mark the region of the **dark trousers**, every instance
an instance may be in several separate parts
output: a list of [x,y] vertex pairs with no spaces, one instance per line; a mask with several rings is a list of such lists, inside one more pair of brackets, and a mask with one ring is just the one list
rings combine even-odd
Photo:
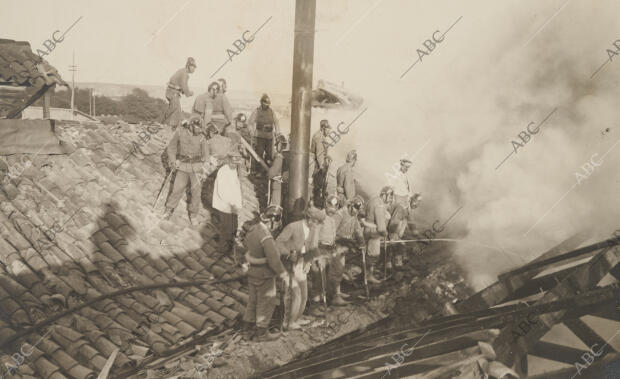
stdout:
[[166,110],[164,114],[162,123],[169,125],[174,129],[180,124],[182,116],[182,112],[180,102],[180,93],[167,88],[166,97],[169,102],[168,108]]
[[276,285],[275,278],[262,278],[248,277],[249,291],[249,300],[243,318],[245,322],[256,323],[257,328],[267,328],[271,320],[274,309],[278,302],[276,295]]
[[[271,139],[256,137],[256,152],[259,157],[263,159],[266,163],[270,163],[273,157],[273,149],[272,151],[273,140]],[[257,170],[259,165],[257,162],[255,167]]]
[[175,209],[186,190],[189,181],[191,188],[191,197],[189,207],[189,212],[192,217],[198,215],[200,208],[200,202],[201,184],[195,172],[188,172],[177,170],[172,190],[165,204],[166,208],[171,209]]
[[222,253],[231,252],[233,247],[235,234],[238,226],[238,218],[237,214],[233,213],[228,213],[222,212],[218,210],[217,212],[219,217],[219,230],[220,234],[218,243],[220,252]]

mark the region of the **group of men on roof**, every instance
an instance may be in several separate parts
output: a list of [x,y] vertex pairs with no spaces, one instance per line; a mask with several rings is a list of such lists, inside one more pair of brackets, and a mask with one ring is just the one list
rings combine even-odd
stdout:
[[[312,321],[308,317],[320,317],[328,306],[347,306],[349,296],[341,290],[341,283],[346,274],[346,256],[361,255],[364,268],[363,283],[378,284],[377,271],[382,241],[392,240],[389,250],[384,244],[386,268],[403,266],[404,247],[400,241],[408,236],[417,237],[413,212],[420,204],[421,195],[413,192],[406,174],[412,161],[405,159],[400,160],[400,171],[393,179],[391,185],[383,187],[377,196],[366,202],[356,191],[356,176],[354,168],[358,158],[355,150],[349,152],[336,173],[336,193],[330,194],[327,188],[328,173],[332,160],[329,154],[332,145],[327,140],[331,127],[327,120],[320,121],[320,130],[312,136],[310,152],[312,168],[312,194],[308,206],[302,206],[287,225],[282,225],[282,203],[288,177],[288,140],[281,133],[277,118],[266,94],[261,97],[259,106],[251,115],[247,124],[245,115],[241,113],[233,119],[231,106],[226,95],[226,81],[221,79],[209,85],[206,93],[197,96],[189,120],[181,121],[182,113],[179,99],[181,95],[193,96],[187,85],[188,77],[196,68],[195,59],[188,58],[185,68],[178,70],[171,78],[165,93],[169,103],[163,120],[176,131],[167,148],[167,159],[176,171],[173,188],[167,200],[165,217],[169,219],[190,184],[189,214],[192,225],[200,209],[202,182],[206,177],[216,173],[211,206],[216,210],[220,226],[219,248],[222,253],[231,253],[237,237],[246,249],[244,268],[248,271],[249,300],[243,319],[247,337],[260,341],[277,339],[279,335],[270,333],[269,328],[274,310],[280,299],[277,295],[276,279],[282,279],[284,310],[282,328],[289,330],[298,329]],[[252,170],[259,177],[265,174],[269,184],[268,205],[253,219],[245,223],[238,234],[237,215],[243,206],[238,175],[243,170]],[[243,164],[242,157],[248,158],[250,154],[255,157],[250,168]]]

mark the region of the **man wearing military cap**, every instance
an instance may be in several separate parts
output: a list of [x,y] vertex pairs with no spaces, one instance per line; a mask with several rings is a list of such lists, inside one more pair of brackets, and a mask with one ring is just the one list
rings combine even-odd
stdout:
[[232,108],[228,99],[226,95],[227,85],[226,80],[222,78],[217,80],[218,90],[213,100],[213,112],[211,117],[211,121],[214,122],[222,134],[223,134],[226,126],[232,124],[233,120],[233,115]]
[[[262,94],[260,101],[261,105],[253,111],[248,122],[249,126],[254,129],[256,140],[256,151],[257,155],[269,164],[272,160],[273,154],[272,150],[274,135],[281,135],[278,120],[272,108],[270,108],[271,101],[267,94]],[[256,167],[256,171],[258,174],[260,168]]]
[[181,121],[182,113],[180,102],[180,98],[182,94],[188,97],[193,95],[193,91],[189,90],[188,83],[189,75],[194,72],[197,66],[194,58],[189,57],[184,68],[177,70],[170,79],[167,85],[165,96],[169,103],[167,110],[164,114],[162,123],[172,126],[173,131]]
[[391,186],[386,186],[381,189],[379,196],[372,199],[367,203],[366,212],[366,218],[361,222],[364,226],[364,235],[367,240],[367,246],[369,269],[367,277],[368,282],[376,284],[381,282],[374,276],[375,269],[380,255],[381,240],[387,238],[387,223],[386,218],[387,208],[393,201],[394,192]]
[[283,192],[286,188],[286,183],[288,183],[289,165],[289,158],[288,141],[284,135],[279,135],[276,139],[276,154],[268,171],[268,177],[271,182],[270,184],[271,188],[270,204],[282,205],[281,204],[283,196]]
[[214,100],[217,95],[219,88],[219,84],[213,81],[208,87],[207,92],[201,94],[197,96],[194,102],[192,109],[192,116],[197,116],[201,118],[205,124],[211,122],[213,111],[213,104]]
[[336,177],[337,183],[337,194],[341,205],[344,205],[348,201],[352,200],[356,195],[356,181],[355,174],[353,170],[357,160],[357,154],[356,150],[352,150],[347,154],[345,163],[337,169]]
[[390,184],[393,188],[394,192],[394,202],[403,206],[408,207],[410,199],[413,194],[412,188],[411,188],[407,174],[408,170],[412,166],[412,162],[409,158],[404,158],[400,160],[400,169],[397,175],[390,180]]
[[288,274],[280,259],[280,254],[272,235],[275,225],[279,223],[282,213],[282,207],[273,205],[266,208],[260,215],[258,219],[244,224],[245,232],[243,238],[243,245],[247,248],[246,261],[249,265],[248,276],[249,298],[243,318],[245,331],[251,333],[250,329],[256,325],[256,337],[258,341],[276,340],[279,336],[268,331],[273,312],[278,302],[276,295],[276,277],[282,278],[285,283],[289,282]]
[[207,150],[207,142],[202,132],[202,124],[200,118],[194,118],[189,122],[184,122],[184,127],[179,128],[173,136],[167,147],[168,161],[173,162],[176,175],[174,180],[173,189],[168,198],[165,205],[166,208],[165,219],[169,219],[173,213],[181,198],[185,192],[189,180],[191,192],[191,199],[189,209],[189,215],[190,223],[194,225],[199,212],[201,199],[201,184],[200,177],[203,173],[203,166],[210,156]]
[[327,175],[331,159],[328,154],[330,144],[327,140],[327,136],[331,129],[328,120],[320,120],[320,130],[315,133],[312,137],[310,151],[314,167],[312,175],[313,191],[313,203],[316,207],[323,208],[324,204],[325,191],[327,183]]

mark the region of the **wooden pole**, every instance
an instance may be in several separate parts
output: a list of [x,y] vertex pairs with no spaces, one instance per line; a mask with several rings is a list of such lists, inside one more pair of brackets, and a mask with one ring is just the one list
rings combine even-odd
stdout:
[[307,203],[308,195],[308,183],[310,138],[313,66],[316,0],[296,0],[294,48],[293,63],[292,100],[291,125],[291,137],[289,183],[288,196],[285,203],[285,215],[289,218],[296,202],[300,199],[304,199],[304,203]]

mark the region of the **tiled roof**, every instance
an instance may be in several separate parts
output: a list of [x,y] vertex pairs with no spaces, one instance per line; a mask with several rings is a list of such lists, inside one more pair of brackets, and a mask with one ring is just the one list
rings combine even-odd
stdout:
[[62,79],[56,69],[37,55],[33,53],[29,43],[5,39],[0,39],[0,117],[13,117],[26,107],[35,101],[56,84],[67,85]]
[[[18,332],[54,315],[106,293],[129,287],[159,283],[217,278],[232,278],[235,274],[232,259],[217,252],[216,231],[212,225],[203,222],[200,228],[189,227],[183,201],[170,221],[164,221],[150,209],[165,177],[160,156],[171,133],[167,131],[150,134],[145,126],[114,125],[61,125],[57,128],[62,139],[75,145],[77,151],[67,156],[6,156],[7,164],[17,166],[31,158],[33,163],[0,192],[0,343]],[[222,284],[134,292],[98,302],[60,319],[39,332],[12,342],[0,350],[0,364],[4,373],[6,364],[17,366],[11,356],[25,346],[36,346],[19,367],[15,377],[62,378],[95,378],[114,349],[120,349],[114,365],[115,370],[136,365],[150,352],[160,353],[208,328],[231,326],[244,309],[248,292],[238,280]],[[239,224],[250,217],[257,206],[253,186],[246,178],[241,178],[245,204]],[[140,144],[139,131],[148,132],[152,138],[119,166],[132,150],[132,141]]]

